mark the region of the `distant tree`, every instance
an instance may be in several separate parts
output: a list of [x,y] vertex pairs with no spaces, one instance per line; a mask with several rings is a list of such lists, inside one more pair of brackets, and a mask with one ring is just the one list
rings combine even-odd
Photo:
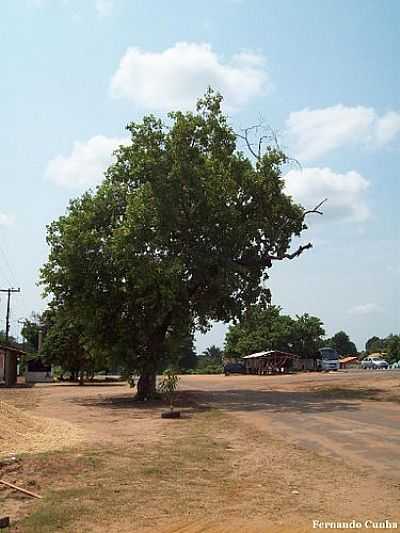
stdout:
[[366,343],[366,352],[369,354],[384,351],[385,347],[385,339],[382,339],[376,336],[372,336]]
[[228,329],[225,339],[225,352],[230,356],[244,356],[249,354],[274,348],[285,351],[289,350],[292,337],[293,320],[287,316],[280,315],[281,309],[276,306],[268,306],[265,310],[262,306],[254,305],[248,310],[240,321],[236,324],[231,325]]
[[44,314],[42,318],[43,325],[46,329],[46,333],[44,337],[42,352],[48,362],[61,367],[64,372],[69,372],[72,381],[79,381],[83,385],[84,377],[84,373],[91,375],[94,373],[96,362],[85,343],[85,339],[79,326],[74,320],[70,313],[65,309],[59,308],[50,308]]
[[222,364],[223,358],[224,353],[222,349],[214,345],[209,346],[204,352],[203,350],[202,356],[206,358],[211,362],[218,364]]
[[[16,338],[11,335],[9,335],[8,341],[8,345],[11,346],[18,347],[19,349],[20,345]],[[0,344],[6,345],[6,334],[4,330],[0,330]]]
[[274,306],[270,306],[266,309],[254,305],[245,315],[239,323],[229,327],[225,340],[225,352],[230,355],[242,356],[256,352],[274,349],[298,354],[302,357],[310,356],[321,346],[322,338],[325,333],[322,322],[319,318],[305,314],[294,319],[287,315],[281,315],[281,308]]
[[197,367],[199,371],[203,371],[209,373],[218,373],[222,372],[223,364],[224,351],[220,348],[214,345],[211,345],[198,356],[198,362]]
[[323,342],[322,338],[325,334],[322,321],[317,317],[311,316],[306,313],[301,316],[296,315],[296,320],[293,321],[292,338],[290,347],[293,352],[303,358],[310,357],[322,346]]
[[358,353],[356,345],[350,339],[347,333],[343,331],[338,331],[332,338],[327,340],[324,344],[328,345],[336,350],[338,354],[342,356],[345,355],[354,355]]
[[400,335],[391,334],[385,339],[384,348],[385,353],[386,351],[388,361],[392,363],[400,360]]
[[25,319],[21,330],[21,334],[25,341],[25,351],[32,353],[37,353],[39,348],[39,332],[43,325],[42,322],[42,316],[38,313],[32,313],[31,318],[29,319]]

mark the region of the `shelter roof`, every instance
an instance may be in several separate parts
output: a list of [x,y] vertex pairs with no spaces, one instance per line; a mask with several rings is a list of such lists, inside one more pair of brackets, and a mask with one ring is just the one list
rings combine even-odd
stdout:
[[266,351],[254,353],[247,356],[242,357],[242,359],[246,359],[265,358],[270,357],[274,355],[280,355],[294,358],[298,358],[299,356],[298,355],[277,350],[268,350],[270,351]]
[[25,355],[26,353],[24,351],[14,347],[1,344],[0,345],[0,351],[7,351],[19,355],[17,354],[21,354]]

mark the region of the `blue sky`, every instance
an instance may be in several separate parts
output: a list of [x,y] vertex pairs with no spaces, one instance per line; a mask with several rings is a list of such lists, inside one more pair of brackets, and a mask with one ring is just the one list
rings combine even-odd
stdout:
[[[22,293],[13,297],[12,332],[18,334],[17,320],[43,308],[38,282],[38,270],[46,259],[45,225],[63,213],[70,198],[97,184],[115,146],[126,139],[125,125],[151,111],[162,116],[171,108],[189,108],[210,83],[226,96],[226,109],[237,130],[262,120],[278,132],[281,145],[302,162],[302,170],[295,167],[285,169],[288,192],[309,208],[320,198],[328,197],[323,216],[310,219],[310,230],[303,235],[303,241],[314,241],[314,248],[295,261],[274,265],[270,281],[274,302],[292,315],[306,312],[320,316],[329,334],[344,328],[360,349],[371,335],[385,336],[400,329],[400,229],[399,218],[400,84],[398,63],[400,32],[400,4],[394,0],[308,1],[226,0],[197,2],[114,0],[2,0],[0,23],[0,183],[0,288],[20,285]],[[223,342],[224,326],[218,325],[205,337],[199,337],[198,349]],[[5,298],[0,301],[0,321],[5,321]]]

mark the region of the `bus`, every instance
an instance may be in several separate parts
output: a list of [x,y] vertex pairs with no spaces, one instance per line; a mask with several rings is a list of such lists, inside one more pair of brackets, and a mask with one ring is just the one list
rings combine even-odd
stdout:
[[319,361],[320,369],[325,371],[330,370],[338,371],[339,367],[339,357],[335,349],[328,347],[323,347],[318,350],[319,357]]

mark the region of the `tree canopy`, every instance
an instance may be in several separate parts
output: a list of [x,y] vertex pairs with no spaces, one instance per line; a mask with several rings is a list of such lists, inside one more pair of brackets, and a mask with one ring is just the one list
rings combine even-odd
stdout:
[[49,257],[41,272],[41,279],[54,307],[61,306],[80,329],[84,338],[115,354],[142,375],[138,384],[138,397],[148,397],[154,388],[154,375],[168,357],[167,345],[169,337],[189,335],[196,327],[205,330],[213,320],[226,321],[237,318],[253,304],[267,305],[271,296],[264,284],[273,261],[295,258],[312,245],[308,243],[290,252],[291,240],[306,228],[304,220],[307,212],[284,193],[282,166],[289,161],[285,154],[275,146],[266,146],[255,155],[247,157],[237,149],[237,137],[221,109],[221,96],[209,90],[198,103],[196,113],[172,112],[167,124],[149,114],[141,123],[131,123],[127,126],[132,141],[115,152],[116,162],[106,171],[105,178],[95,191],[87,192],[70,203],[66,214],[48,226],[47,239],[50,249]]
[[225,352],[231,356],[241,357],[252,353],[274,349],[297,354],[302,357],[312,356],[322,345],[325,332],[321,320],[317,317],[305,314],[294,319],[290,316],[281,314],[281,307],[271,306],[265,308],[256,305],[251,307],[242,319],[236,324],[230,326],[226,335],[225,346]]

